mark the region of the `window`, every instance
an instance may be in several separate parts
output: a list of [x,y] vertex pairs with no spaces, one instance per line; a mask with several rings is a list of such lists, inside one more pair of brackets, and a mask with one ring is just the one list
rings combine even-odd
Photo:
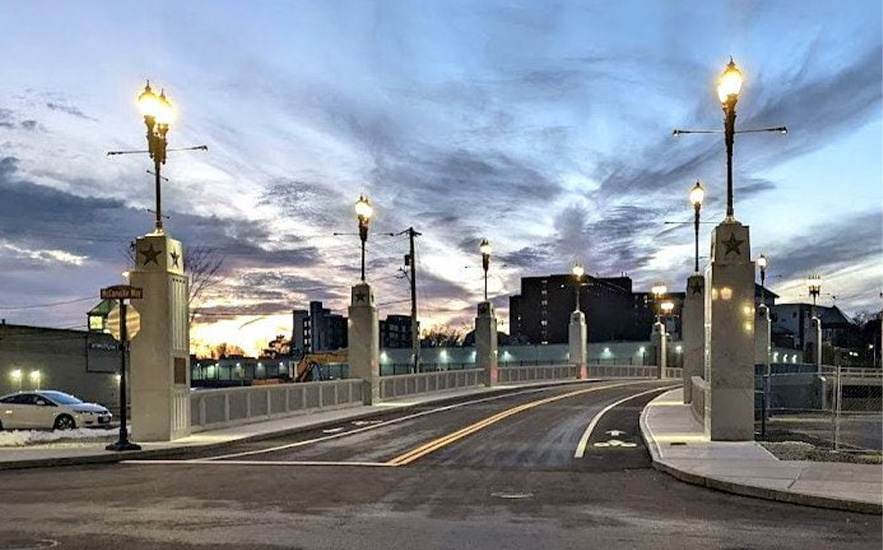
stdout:
[[55,402],[61,404],[68,405],[84,403],[81,400],[71,395],[56,391],[46,391],[42,393],[46,396],[46,397]]

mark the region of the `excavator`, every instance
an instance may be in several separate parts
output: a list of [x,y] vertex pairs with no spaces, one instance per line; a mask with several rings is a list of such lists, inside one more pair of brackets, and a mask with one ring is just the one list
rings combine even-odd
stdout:
[[347,364],[347,348],[326,352],[306,353],[296,365],[295,372],[295,382],[302,382],[328,380],[332,378],[328,370],[321,367],[333,364]]

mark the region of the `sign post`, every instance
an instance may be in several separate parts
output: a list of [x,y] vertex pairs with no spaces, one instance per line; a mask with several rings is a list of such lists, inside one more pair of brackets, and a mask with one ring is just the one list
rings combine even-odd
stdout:
[[143,298],[143,289],[126,285],[119,285],[110,287],[101,290],[101,299],[115,299],[119,301],[119,334],[113,334],[119,339],[120,361],[120,420],[119,439],[106,447],[106,450],[119,452],[141,450],[141,446],[128,441],[127,416],[127,377],[126,360],[128,348],[128,341],[131,336],[127,331],[127,307],[126,300]]

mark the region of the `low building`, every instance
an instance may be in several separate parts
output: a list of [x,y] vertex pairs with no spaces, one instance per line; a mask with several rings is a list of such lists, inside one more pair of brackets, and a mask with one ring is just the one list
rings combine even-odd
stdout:
[[388,315],[386,319],[379,321],[379,329],[380,343],[381,347],[394,349],[405,348],[412,348],[413,342],[411,316],[407,315]]
[[117,342],[107,333],[96,331],[86,331],[8,324],[4,320],[0,325],[0,395],[21,390],[52,389],[72,394],[86,401],[99,403],[119,414],[119,385],[120,353]]

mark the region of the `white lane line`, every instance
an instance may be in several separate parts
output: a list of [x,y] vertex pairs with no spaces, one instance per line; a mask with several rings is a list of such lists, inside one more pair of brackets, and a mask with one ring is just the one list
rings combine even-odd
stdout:
[[377,429],[416,418],[474,404],[497,400],[519,395],[554,390],[561,386],[536,388],[454,404],[425,411],[347,431],[269,448],[220,455],[197,459],[187,460],[183,462],[212,461],[267,453],[299,447],[335,439]]
[[348,466],[371,467],[393,467],[393,465],[380,462],[333,461],[271,461],[249,460],[228,460],[222,461],[205,459],[185,460],[132,460],[122,461],[121,464],[154,465],[237,465],[260,466],[264,465],[277,466]]
[[592,419],[579,441],[574,454],[574,458],[583,458],[588,442],[593,431],[600,420],[605,414],[615,407],[625,402],[638,397],[656,392],[665,391],[680,386],[680,384],[671,386],[649,390],[632,395],[619,400],[607,406],[596,415]]

